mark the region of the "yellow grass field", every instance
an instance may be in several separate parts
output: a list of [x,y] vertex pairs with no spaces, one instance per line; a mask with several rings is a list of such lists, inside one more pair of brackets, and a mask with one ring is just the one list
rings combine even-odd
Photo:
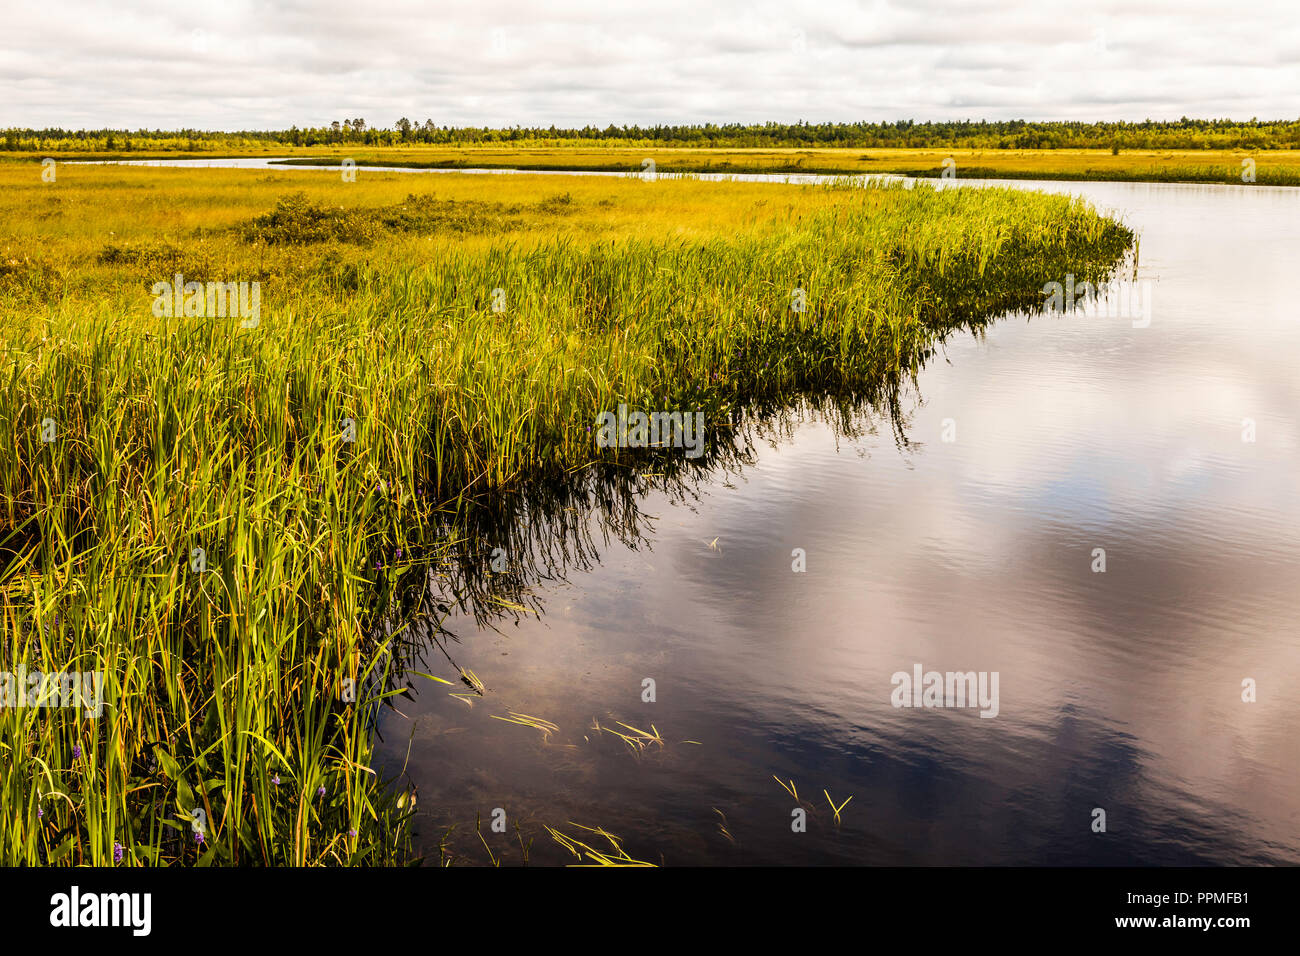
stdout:
[[[1300,185],[1300,150],[1125,150],[1114,156],[1110,150],[874,149],[742,149],[562,146],[538,145],[449,147],[412,145],[399,147],[271,147],[204,153],[77,154],[80,159],[100,155],[126,159],[230,156],[260,156],[333,162],[349,158],[361,165],[397,165],[566,170],[641,171],[651,159],[659,172],[882,174],[940,175],[951,158],[957,178],[986,178],[1220,182],[1243,183],[1243,160],[1253,160],[1255,180],[1258,184]],[[41,154],[12,154],[0,163],[40,161]]]

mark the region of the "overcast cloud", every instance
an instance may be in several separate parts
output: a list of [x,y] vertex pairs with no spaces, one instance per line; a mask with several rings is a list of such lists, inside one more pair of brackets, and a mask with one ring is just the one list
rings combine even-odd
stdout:
[[413,2],[409,0],[171,0],[0,2],[0,126],[261,129],[362,117],[372,126],[391,126],[401,116],[442,125],[584,125],[724,122],[990,119],[1299,118],[1300,114],[1300,9],[1293,0],[1256,3],[975,0],[748,2],[701,0],[625,4],[596,0]]

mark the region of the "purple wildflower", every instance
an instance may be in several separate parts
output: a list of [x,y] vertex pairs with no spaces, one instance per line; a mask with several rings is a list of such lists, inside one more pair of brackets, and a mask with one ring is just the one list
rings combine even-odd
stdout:
[[81,758],[81,749],[78,744],[74,744],[72,752],[72,756],[74,760]]
[[358,831],[355,829],[349,829],[349,836],[354,838],[358,836]]
[[318,787],[317,794],[322,797],[326,795],[326,789],[323,785]]
[[204,844],[204,836],[202,832],[196,831],[194,835],[196,844]]
[[114,862],[118,863],[122,862],[124,854],[124,847],[119,843],[114,842],[113,854]]
[[271,781],[274,785],[279,786],[281,782],[278,774],[274,774]]

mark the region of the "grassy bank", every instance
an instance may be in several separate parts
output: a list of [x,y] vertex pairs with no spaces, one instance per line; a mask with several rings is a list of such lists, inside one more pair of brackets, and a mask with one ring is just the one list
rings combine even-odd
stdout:
[[[230,152],[163,152],[53,153],[57,159],[212,159],[221,156],[259,156],[285,159],[288,165],[338,165],[347,158],[361,165],[435,169],[477,168],[563,171],[641,172],[650,158],[659,172],[741,174],[745,173],[900,174],[924,177],[942,176],[948,168],[958,178],[1130,181],[1248,184],[1243,160],[1253,162],[1254,185],[1300,186],[1300,150],[1122,150],[1117,154],[1105,149],[743,149],[559,146],[411,146],[378,148],[356,145],[349,147],[271,147]],[[39,162],[44,154],[0,154],[0,164]]]
[[[60,160],[211,159],[232,156],[283,157],[288,165],[339,165],[346,157],[361,165],[435,169],[479,168],[565,171],[641,172],[650,158],[659,172],[741,174],[745,173],[900,174],[924,177],[943,176],[948,159],[957,178],[1175,182],[1245,184],[1243,160],[1254,162],[1254,185],[1300,186],[1300,150],[1138,150],[1024,149],[742,149],[558,146],[413,146],[378,148],[358,147],[282,147],[210,152],[70,152],[50,154]],[[45,153],[0,154],[0,165],[38,163]]]
[[[923,177],[950,175],[965,179],[1022,179],[1245,184],[1243,160],[1251,160],[1254,185],[1300,186],[1300,151],[1120,151],[1117,155],[1108,150],[973,150],[891,149],[869,150],[819,149],[760,150],[581,148],[415,148],[357,151],[345,155],[357,163],[412,168],[515,168],[542,171],[640,172],[651,158],[658,172],[742,174],[746,173],[895,174]],[[337,150],[319,151],[312,156],[286,157],[285,165],[340,164],[345,156]]]
[[[39,166],[2,165],[0,179],[0,425],[13,450],[0,458],[0,610],[3,670],[102,672],[105,704],[99,717],[74,708],[0,710],[0,860],[11,863],[391,863],[405,858],[411,807],[402,786],[370,772],[374,704],[396,691],[392,596],[397,581],[437,573],[448,543],[437,527],[468,500],[585,468],[634,465],[645,453],[596,448],[590,427],[597,413],[618,407],[704,413],[714,443],[750,404],[876,386],[914,373],[938,337],[960,323],[1040,304],[1045,281],[1103,276],[1131,245],[1131,234],[1076,200],[1003,190],[803,188],[737,184],[367,174],[347,184],[337,174],[59,166],[56,182],[41,182]],[[259,282],[257,318],[156,313],[156,282]],[[451,669],[418,679],[430,692],[466,677]]]

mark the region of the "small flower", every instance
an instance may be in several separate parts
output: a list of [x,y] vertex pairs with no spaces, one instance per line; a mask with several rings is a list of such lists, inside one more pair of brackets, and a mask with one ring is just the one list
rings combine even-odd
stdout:
[[398,559],[401,559],[403,555],[403,549],[397,549],[395,557]]
[[118,863],[122,862],[124,854],[124,847],[119,843],[114,842],[113,854],[114,862]]
[[39,808],[38,809],[38,818],[42,818],[43,816],[43,809]]
[[81,758],[81,750],[80,745],[74,744],[72,752],[72,756],[74,760]]
[[194,835],[196,844],[204,844],[204,836],[202,832],[196,831]]
[[354,838],[358,836],[358,831],[355,829],[349,829],[349,836]]
[[271,781],[275,786],[279,786],[281,782],[278,774],[274,774]]
[[318,787],[317,794],[322,797],[326,795],[326,789],[323,785]]

